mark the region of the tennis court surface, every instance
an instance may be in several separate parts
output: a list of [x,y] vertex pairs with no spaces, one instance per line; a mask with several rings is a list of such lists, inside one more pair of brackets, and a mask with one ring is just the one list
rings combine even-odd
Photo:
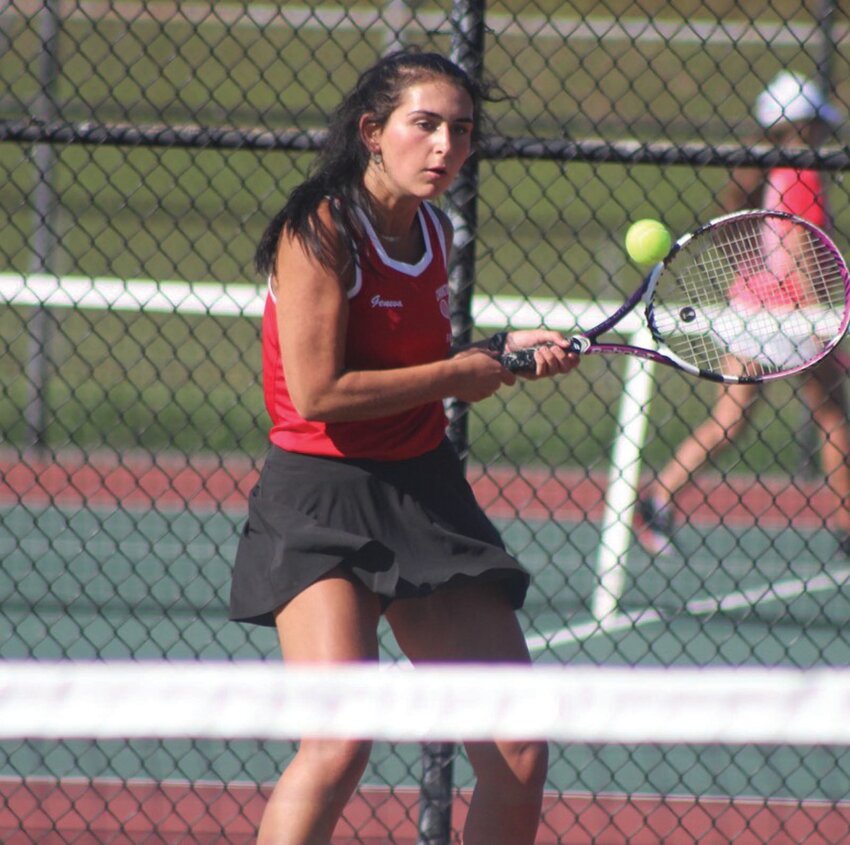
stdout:
[[[752,670],[746,677],[736,670],[536,667],[532,668],[433,667],[412,671],[369,668],[281,670],[268,664],[171,664],[117,662],[93,664],[6,664],[0,671],[0,737],[12,737],[2,745],[20,759],[28,752],[56,765],[66,755],[100,771],[98,775],[4,777],[1,822],[9,830],[4,842],[86,841],[249,842],[267,791],[250,780],[220,776],[241,757],[243,776],[260,753],[284,749],[278,740],[300,735],[408,741],[403,745],[379,743],[376,752],[385,777],[389,760],[400,766],[413,742],[496,737],[549,738],[560,763],[605,765],[621,789],[575,790],[552,784],[545,801],[540,842],[685,843],[708,842],[840,842],[847,835],[850,807],[840,800],[803,794],[818,764],[845,765],[850,733],[846,720],[834,721],[836,700],[850,701],[850,676],[845,670],[813,675],[794,670]],[[369,776],[348,809],[334,841],[414,843],[417,789],[404,783],[369,785]],[[757,790],[784,772],[797,796],[682,792],[685,778],[692,784],[721,761]],[[157,755],[164,768],[181,760],[181,777],[150,778],[116,771],[119,767],[139,769]],[[679,787],[650,793],[629,783],[628,768],[640,769],[659,786],[678,771]],[[201,777],[184,768],[193,755],[203,756],[220,777]],[[463,823],[470,791],[460,787],[453,796],[455,822]],[[30,711],[20,712],[19,701],[35,694]],[[13,745],[19,735],[37,738]],[[143,739],[110,741],[124,735]],[[266,735],[268,742],[243,738]]]
[[[821,496],[813,491],[744,480],[716,487],[677,536],[674,554],[650,558],[637,541],[630,545],[624,591],[615,613],[599,621],[591,613],[605,480],[552,472],[506,472],[472,467],[469,473],[477,494],[535,579],[523,617],[532,654],[540,665],[706,668],[775,666],[824,670],[847,665],[848,565],[835,555],[834,540],[823,527]],[[230,624],[226,619],[228,577],[246,494],[257,474],[251,461],[73,454],[5,464],[0,486],[2,650],[3,659],[198,660],[211,663],[267,657],[277,665],[277,645],[271,632]],[[835,843],[850,835],[850,811],[846,803],[850,756],[841,743],[658,742],[605,741],[554,743],[540,842],[673,843]],[[122,739],[6,739],[0,746],[3,842],[250,842],[270,785],[295,748],[289,740],[264,739],[260,722],[256,739],[187,736]],[[377,742],[364,784],[349,808],[336,842],[414,843],[420,807],[421,750],[418,743]],[[454,761],[453,819],[457,828],[468,807],[471,773],[462,752]],[[398,656],[388,631],[383,632],[387,663]],[[63,708],[59,700],[52,718],[61,728]]]

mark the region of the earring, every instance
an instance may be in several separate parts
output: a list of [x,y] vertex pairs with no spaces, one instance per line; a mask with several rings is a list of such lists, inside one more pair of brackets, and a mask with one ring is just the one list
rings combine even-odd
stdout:
[[371,154],[371,159],[374,164],[378,166],[381,166],[383,162],[383,158],[380,151],[373,151]]

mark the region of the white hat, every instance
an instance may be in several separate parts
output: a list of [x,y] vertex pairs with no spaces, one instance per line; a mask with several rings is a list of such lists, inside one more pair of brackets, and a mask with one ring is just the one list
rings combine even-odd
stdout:
[[803,121],[819,118],[830,123],[838,121],[838,111],[826,102],[823,92],[815,82],[797,73],[782,70],[771,82],[756,100],[755,115],[760,125],[767,129],[783,121]]

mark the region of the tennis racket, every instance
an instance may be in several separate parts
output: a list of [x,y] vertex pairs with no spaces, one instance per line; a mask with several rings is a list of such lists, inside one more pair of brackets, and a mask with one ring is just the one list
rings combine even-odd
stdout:
[[[698,377],[729,383],[756,383],[799,373],[826,357],[843,338],[850,322],[850,273],[838,249],[820,228],[793,214],[751,209],[719,217],[676,240],[665,259],[654,266],[636,290],[615,313],[591,329],[570,338],[570,350],[580,354],[610,353],[634,355],[671,366]],[[656,348],[596,341],[640,305]],[[501,363],[512,372],[534,371],[534,347],[502,354]]]

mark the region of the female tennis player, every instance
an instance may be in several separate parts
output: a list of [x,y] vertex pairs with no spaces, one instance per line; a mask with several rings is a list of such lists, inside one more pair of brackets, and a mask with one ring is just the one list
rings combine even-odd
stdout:
[[[446,215],[431,203],[446,190],[476,146],[487,89],[437,54],[405,51],[387,56],[365,73],[335,112],[315,169],[270,223],[259,244],[255,261],[270,284],[262,330],[265,401],[272,421],[270,451],[249,502],[248,519],[239,543],[231,590],[231,618],[277,628],[285,662],[320,663],[378,660],[378,620],[385,615],[403,652],[412,661],[530,662],[515,610],[522,605],[529,579],[473,498],[456,454],[445,438],[444,397],[477,402],[516,380],[494,357],[501,350],[551,343],[537,353],[535,378],[569,372],[578,362],[559,333],[545,330],[509,332],[452,354],[446,269],[453,230]],[[326,844],[368,761],[368,742],[304,740],[275,788],[260,824],[259,845]],[[463,836],[466,845],[532,844],[538,823],[547,763],[545,743],[469,744],[468,753],[478,779]]]
[[[651,552],[664,554],[670,550],[675,523],[672,501],[696,471],[743,432],[749,420],[749,414],[760,392],[756,384],[721,386],[711,416],[680,444],[675,454],[658,475],[645,498],[640,501],[640,511],[648,530],[642,538]],[[841,552],[850,556],[850,430],[846,419],[845,390],[846,372],[837,356],[831,356],[805,374],[800,388],[822,437],[821,463],[829,487],[837,498],[832,522]],[[814,82],[789,70],[779,73],[756,100],[755,115],[770,142],[787,147],[819,146],[837,115]],[[777,166],[766,173],[747,169],[736,172],[727,190],[724,203],[726,211],[755,207],[795,214],[828,231],[831,226],[823,174],[818,171]],[[730,301],[743,315],[765,307],[781,313],[817,301],[815,292],[807,290],[796,268],[800,252],[779,223],[775,223],[761,235],[770,245],[771,274],[748,275],[744,269],[729,293]],[[743,347],[739,350],[741,358],[761,357],[761,366],[787,366],[789,353],[779,339],[758,349]]]

